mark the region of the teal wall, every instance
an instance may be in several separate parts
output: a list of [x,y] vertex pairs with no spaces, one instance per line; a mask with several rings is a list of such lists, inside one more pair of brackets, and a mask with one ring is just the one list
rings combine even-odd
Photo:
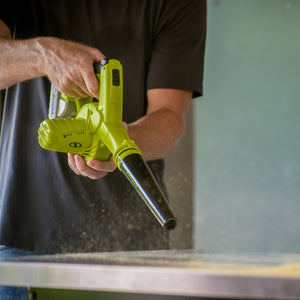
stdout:
[[209,252],[300,252],[300,1],[268,0],[208,0],[208,28],[205,71],[205,96],[196,100],[194,138],[195,142],[194,189],[194,247]]

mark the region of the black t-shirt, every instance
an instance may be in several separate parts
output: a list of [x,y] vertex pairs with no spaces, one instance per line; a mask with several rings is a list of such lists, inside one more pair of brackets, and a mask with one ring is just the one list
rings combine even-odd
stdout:
[[[7,89],[3,118],[0,149],[0,243],[41,253],[83,252],[129,250],[162,249],[168,248],[168,234],[163,230],[122,173],[118,170],[98,180],[93,180],[74,174],[68,166],[65,154],[45,150],[40,147],[37,140],[37,130],[41,121],[48,117],[50,81],[45,77],[40,77],[19,83]],[[11,29],[16,39],[30,38],[38,36],[54,36],[86,44],[97,48],[108,57],[119,59],[123,65],[124,79],[124,108],[123,117],[126,122],[133,122],[145,114],[147,107],[146,90],[156,88],[172,88],[193,90],[195,95],[202,95],[203,58],[204,54],[206,13],[205,1],[197,0],[172,1],[126,0],[111,0],[107,1],[83,0],[22,1],[18,9],[1,7],[0,17]],[[163,160],[148,162],[163,188]]]

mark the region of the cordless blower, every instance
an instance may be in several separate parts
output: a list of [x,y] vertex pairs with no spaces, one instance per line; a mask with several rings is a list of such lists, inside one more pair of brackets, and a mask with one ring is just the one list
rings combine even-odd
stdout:
[[87,162],[92,159],[107,161],[112,154],[114,161],[118,168],[126,177],[164,229],[168,230],[176,228],[176,219],[160,186],[143,157],[141,152],[133,140],[130,139],[127,131],[123,125],[122,121],[123,105],[123,73],[120,61],[113,59],[105,59],[100,62],[94,64],[95,73],[100,85],[100,92],[99,101],[91,97],[81,99],[73,98],[56,90],[52,84],[51,88],[49,114],[49,118],[41,122],[38,131],[38,140],[41,146],[46,149],[59,152],[80,154]]

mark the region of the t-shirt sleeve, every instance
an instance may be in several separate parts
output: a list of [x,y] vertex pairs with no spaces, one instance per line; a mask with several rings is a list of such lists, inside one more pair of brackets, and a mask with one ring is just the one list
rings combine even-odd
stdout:
[[196,0],[173,1],[167,0],[157,19],[153,36],[152,47],[147,82],[147,89],[162,88],[167,88],[193,90],[194,97],[202,95],[203,91],[203,80],[204,58],[206,31],[206,1]]

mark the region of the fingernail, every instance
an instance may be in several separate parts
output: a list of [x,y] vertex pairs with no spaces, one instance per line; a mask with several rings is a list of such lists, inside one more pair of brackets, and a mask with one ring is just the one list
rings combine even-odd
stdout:
[[88,161],[87,164],[88,166],[93,168],[94,166],[95,168],[95,165],[93,161]]

